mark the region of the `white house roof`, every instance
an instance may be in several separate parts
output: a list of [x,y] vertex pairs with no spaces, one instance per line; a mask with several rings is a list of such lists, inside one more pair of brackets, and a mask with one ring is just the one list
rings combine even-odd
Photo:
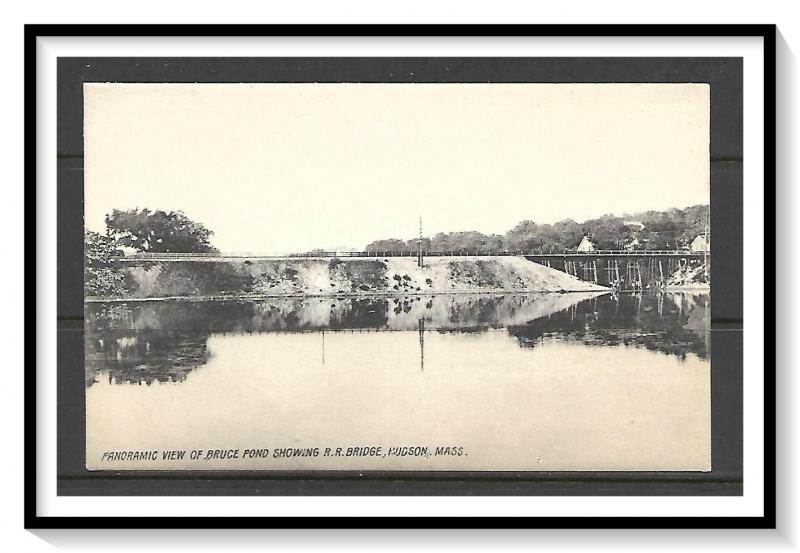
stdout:
[[594,250],[594,247],[590,240],[589,240],[587,236],[584,236],[581,241],[577,248],[580,251]]

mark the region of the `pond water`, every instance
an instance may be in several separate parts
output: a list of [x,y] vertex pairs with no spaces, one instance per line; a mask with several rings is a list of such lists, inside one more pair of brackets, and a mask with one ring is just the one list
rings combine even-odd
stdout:
[[322,469],[387,470],[708,470],[710,459],[710,296],[698,293],[645,293],[641,294],[581,294],[422,296],[399,298],[311,298],[214,301],[166,301],[86,304],[87,467],[94,469]]

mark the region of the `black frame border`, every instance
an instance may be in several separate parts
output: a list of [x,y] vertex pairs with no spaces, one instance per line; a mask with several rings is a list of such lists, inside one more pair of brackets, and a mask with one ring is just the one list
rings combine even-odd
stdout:
[[[776,27],[772,25],[25,25],[24,37],[25,133],[25,274],[28,285],[25,295],[25,351],[28,362],[25,369],[25,431],[24,520],[26,528],[359,528],[371,527],[392,528],[719,528],[776,528],[775,417],[775,341],[765,342],[764,485],[764,517],[540,517],[446,517],[428,518],[366,517],[287,518],[238,517],[134,517],[124,518],[98,517],[41,517],[36,512],[36,316],[37,300],[35,291],[36,261],[35,240],[36,230],[36,94],[37,90],[36,39],[41,36],[409,36],[748,36],[764,38],[764,111],[765,253],[775,253],[776,147]],[[775,279],[765,283],[765,334],[775,336]]]
[[[743,495],[742,280],[742,206],[743,59],[739,57],[271,57],[68,57],[57,59],[57,272],[58,368],[57,379],[57,495],[549,495]],[[83,212],[83,84],[97,82],[237,83],[246,82],[446,83],[515,82],[568,83],[708,83],[711,92],[710,139],[711,229],[728,229],[712,244],[717,276],[712,292],[711,392],[712,400],[711,471],[448,471],[338,470],[292,471],[271,469],[231,471],[87,471],[85,467],[85,403],[83,317],[82,229],[72,214]]]

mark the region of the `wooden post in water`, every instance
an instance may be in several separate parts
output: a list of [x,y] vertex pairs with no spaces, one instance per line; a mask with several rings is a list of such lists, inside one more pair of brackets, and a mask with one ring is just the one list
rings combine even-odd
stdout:
[[420,346],[420,362],[421,372],[424,371],[424,333],[425,331],[424,318],[418,318],[418,327]]
[[634,263],[636,264],[637,280],[638,289],[641,290],[643,289],[643,282],[640,263],[638,260]]
[[636,276],[636,289],[641,291],[642,287],[642,267],[639,263],[638,259],[633,262],[633,269]]

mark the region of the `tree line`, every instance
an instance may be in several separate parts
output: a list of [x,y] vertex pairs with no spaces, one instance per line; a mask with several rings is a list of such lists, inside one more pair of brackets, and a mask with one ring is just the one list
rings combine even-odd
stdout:
[[[506,253],[557,252],[576,249],[585,235],[596,249],[678,249],[687,247],[695,237],[705,232],[708,223],[709,205],[696,205],[681,209],[674,208],[664,211],[649,211],[619,216],[610,214],[579,223],[571,219],[562,220],[552,224],[543,224],[528,220],[522,221],[503,235],[495,234],[484,234],[477,231],[466,231],[443,233],[421,238],[423,251],[459,254],[471,253],[494,254]],[[418,238],[407,240],[394,238],[373,241],[365,246],[365,251],[381,251],[407,253],[418,251]]]
[[213,253],[219,251],[211,245],[209,240],[213,233],[203,225],[190,219],[182,211],[168,211],[143,209],[115,210],[105,216],[106,234],[85,230],[84,237],[84,283],[86,294],[92,296],[99,296],[119,294],[126,286],[124,275],[118,269],[116,259],[123,254],[123,248],[139,252],[156,253]]

